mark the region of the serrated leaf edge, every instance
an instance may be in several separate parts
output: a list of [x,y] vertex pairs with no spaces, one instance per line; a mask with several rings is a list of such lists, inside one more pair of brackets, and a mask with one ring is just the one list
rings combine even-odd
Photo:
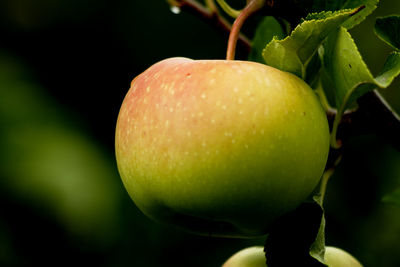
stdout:
[[[379,82],[379,77],[387,72],[381,72],[378,76],[374,78],[365,62],[362,58],[357,46],[354,41],[347,29],[342,27],[338,30],[344,30],[344,32],[350,39],[354,45],[358,56],[370,77],[370,81],[362,81],[354,85],[350,90],[346,92],[345,96],[343,99],[335,117],[332,128],[331,137],[331,146],[334,148],[338,148],[341,146],[337,143],[336,136],[338,127],[341,119],[346,109],[352,102],[357,99],[351,100],[353,93],[361,86],[370,84],[371,86],[371,89],[367,91],[374,90],[372,88],[377,87],[384,89],[388,87],[392,82],[400,73],[400,67],[395,75],[391,76],[391,78],[385,83]],[[400,52],[393,51],[387,58],[385,65],[391,56],[397,54],[400,58]]]
[[[277,40],[279,39],[274,38],[269,42],[263,50],[262,55],[265,59],[265,53],[274,43],[280,44],[285,42],[287,41],[294,36],[300,32],[302,27],[308,27],[305,25],[309,24],[328,21],[330,20],[337,19],[337,16],[348,15],[350,16],[355,14],[361,10],[360,8],[355,8],[357,9],[346,9],[339,11],[334,11],[340,13],[336,16],[332,16],[327,18],[306,20],[296,26],[294,30],[292,31],[290,35],[287,36],[283,39]],[[299,49],[298,51],[297,49],[294,54],[296,55],[297,59],[301,64],[301,76],[304,80],[305,76],[305,72],[308,61],[311,59],[313,54],[306,60],[303,64],[298,54]],[[346,19],[342,22],[343,24],[346,20]],[[267,65],[269,63],[265,60]],[[314,53],[318,50],[316,49]],[[324,39],[326,39],[327,35]]]

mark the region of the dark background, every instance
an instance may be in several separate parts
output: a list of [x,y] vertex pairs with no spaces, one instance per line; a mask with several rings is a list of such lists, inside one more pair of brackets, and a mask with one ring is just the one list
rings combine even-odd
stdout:
[[[209,238],[191,235],[169,226],[160,225],[147,218],[136,208],[123,187],[117,171],[114,156],[114,130],[119,108],[133,78],[155,62],[168,57],[183,56],[198,59],[225,57],[227,36],[199,19],[184,13],[175,16],[163,0],[134,1],[122,0],[0,0],[0,266],[220,266],[231,254],[244,247],[256,244],[262,245],[264,240],[244,240]],[[340,247],[352,253],[366,266],[400,266],[400,207],[381,202],[382,197],[400,185],[400,153],[392,148],[374,135],[366,135],[353,140],[346,149],[343,160],[329,185],[326,201],[327,225],[327,244]],[[365,60],[375,75],[379,71],[390,48],[378,39],[372,31],[375,16],[400,14],[400,1],[382,0],[379,9],[361,25],[351,31]],[[382,93],[400,111],[399,81]]]

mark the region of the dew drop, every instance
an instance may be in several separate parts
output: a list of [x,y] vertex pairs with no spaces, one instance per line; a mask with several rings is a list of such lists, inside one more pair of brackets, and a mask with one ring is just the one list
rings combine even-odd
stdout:
[[170,10],[173,14],[180,14],[181,10],[180,7],[176,6],[172,6],[171,5]]

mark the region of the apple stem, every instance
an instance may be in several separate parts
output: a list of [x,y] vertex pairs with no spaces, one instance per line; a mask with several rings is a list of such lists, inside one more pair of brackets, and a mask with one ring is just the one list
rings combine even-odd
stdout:
[[238,16],[235,20],[232,26],[232,28],[229,36],[227,52],[226,57],[227,60],[234,60],[237,41],[239,36],[240,31],[244,23],[250,15],[251,15],[260,9],[265,5],[266,0],[248,0],[246,7],[240,12]]

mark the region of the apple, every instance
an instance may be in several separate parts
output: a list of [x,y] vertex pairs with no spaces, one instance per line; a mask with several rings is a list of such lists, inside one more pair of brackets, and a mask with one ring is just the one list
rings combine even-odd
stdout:
[[255,246],[247,248],[241,250],[230,257],[222,266],[223,267],[267,267],[266,261],[266,257],[264,251],[264,247],[260,246]]
[[339,248],[335,247],[326,247],[325,254],[325,261],[329,267],[362,267],[362,264],[355,258],[352,255],[345,251]]
[[294,75],[265,65],[253,62],[224,60],[193,60],[185,58],[170,58],[155,64],[134,79],[121,107],[117,122],[115,142],[117,165],[125,187],[137,206],[148,216],[158,221],[177,225],[191,232],[207,235],[233,237],[252,237],[264,235],[272,221],[281,215],[293,209],[306,199],[318,183],[325,167],[329,148],[329,129],[326,115],[316,95],[306,83]]
[[[242,250],[236,253],[227,260],[221,267],[267,267],[266,259],[263,247],[259,246],[254,246]],[[347,252],[341,249],[334,247],[327,246],[325,249],[325,261],[328,267],[362,267],[361,263],[351,255]]]

